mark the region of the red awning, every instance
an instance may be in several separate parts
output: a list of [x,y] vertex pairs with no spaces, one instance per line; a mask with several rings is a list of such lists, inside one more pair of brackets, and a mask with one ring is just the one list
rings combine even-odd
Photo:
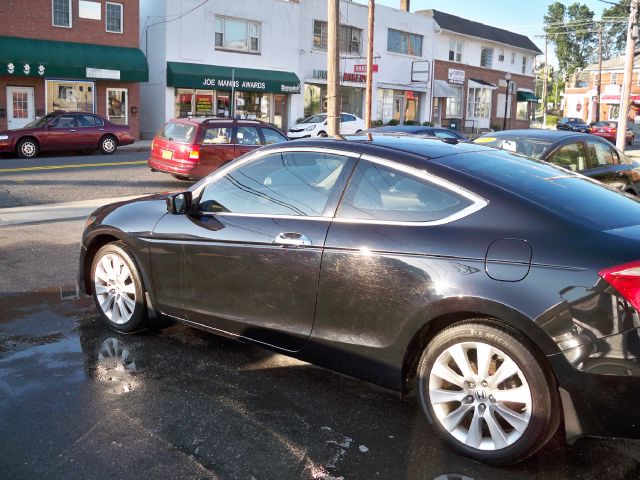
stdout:
[[[600,99],[601,103],[612,104],[620,104],[621,94],[603,94]],[[640,103],[640,94],[631,94],[630,97],[631,101]]]

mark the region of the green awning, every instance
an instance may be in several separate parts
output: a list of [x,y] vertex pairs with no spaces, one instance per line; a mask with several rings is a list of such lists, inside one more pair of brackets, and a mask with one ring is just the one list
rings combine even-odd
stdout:
[[175,62],[167,62],[167,85],[176,87],[227,90],[234,88],[239,91],[286,93],[300,93],[300,81],[296,74],[291,72],[242,68],[235,68],[223,66]]
[[146,57],[140,49],[67,42],[0,36],[0,75],[22,77],[59,77],[71,79],[104,79],[137,82],[148,82],[148,67]]
[[539,102],[539,98],[534,94],[530,92],[518,90],[517,93],[517,101],[520,102]]

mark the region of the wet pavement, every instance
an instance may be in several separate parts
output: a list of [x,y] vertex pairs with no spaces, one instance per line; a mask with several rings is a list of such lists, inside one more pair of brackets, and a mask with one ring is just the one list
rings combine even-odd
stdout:
[[460,458],[435,439],[414,398],[399,399],[395,393],[266,350],[174,324],[135,335],[119,335],[101,324],[90,299],[76,296],[74,288],[62,288],[0,296],[0,462],[3,478],[121,478],[326,479],[459,479],[512,478],[597,479],[640,478],[640,451],[638,442],[614,440],[584,439],[569,448],[558,438],[533,459],[511,468],[492,468]]

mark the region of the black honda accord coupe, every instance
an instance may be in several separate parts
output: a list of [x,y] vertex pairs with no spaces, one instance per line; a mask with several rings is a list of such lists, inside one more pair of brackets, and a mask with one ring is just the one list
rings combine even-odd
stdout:
[[379,135],[334,139],[305,140],[264,147],[234,161],[182,192],[151,196],[104,206],[90,215],[82,241],[80,283],[110,327],[123,332],[138,331],[162,317],[259,345],[405,393],[415,388],[431,427],[458,452],[480,461],[496,464],[513,463],[534,454],[562,427],[570,443],[583,435],[640,437],[640,202],[586,177],[549,164],[478,145],[390,135]]

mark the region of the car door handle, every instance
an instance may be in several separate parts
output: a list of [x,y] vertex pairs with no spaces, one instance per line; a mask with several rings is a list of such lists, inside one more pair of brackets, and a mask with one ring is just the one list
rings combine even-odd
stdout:
[[99,131],[104,131],[105,129],[104,128],[100,128]]
[[76,130],[74,129],[70,129],[69,132],[76,132]]
[[309,238],[304,235],[298,233],[290,232],[282,232],[273,239],[272,243],[276,245],[289,246],[298,247],[307,246],[311,246],[312,242]]

